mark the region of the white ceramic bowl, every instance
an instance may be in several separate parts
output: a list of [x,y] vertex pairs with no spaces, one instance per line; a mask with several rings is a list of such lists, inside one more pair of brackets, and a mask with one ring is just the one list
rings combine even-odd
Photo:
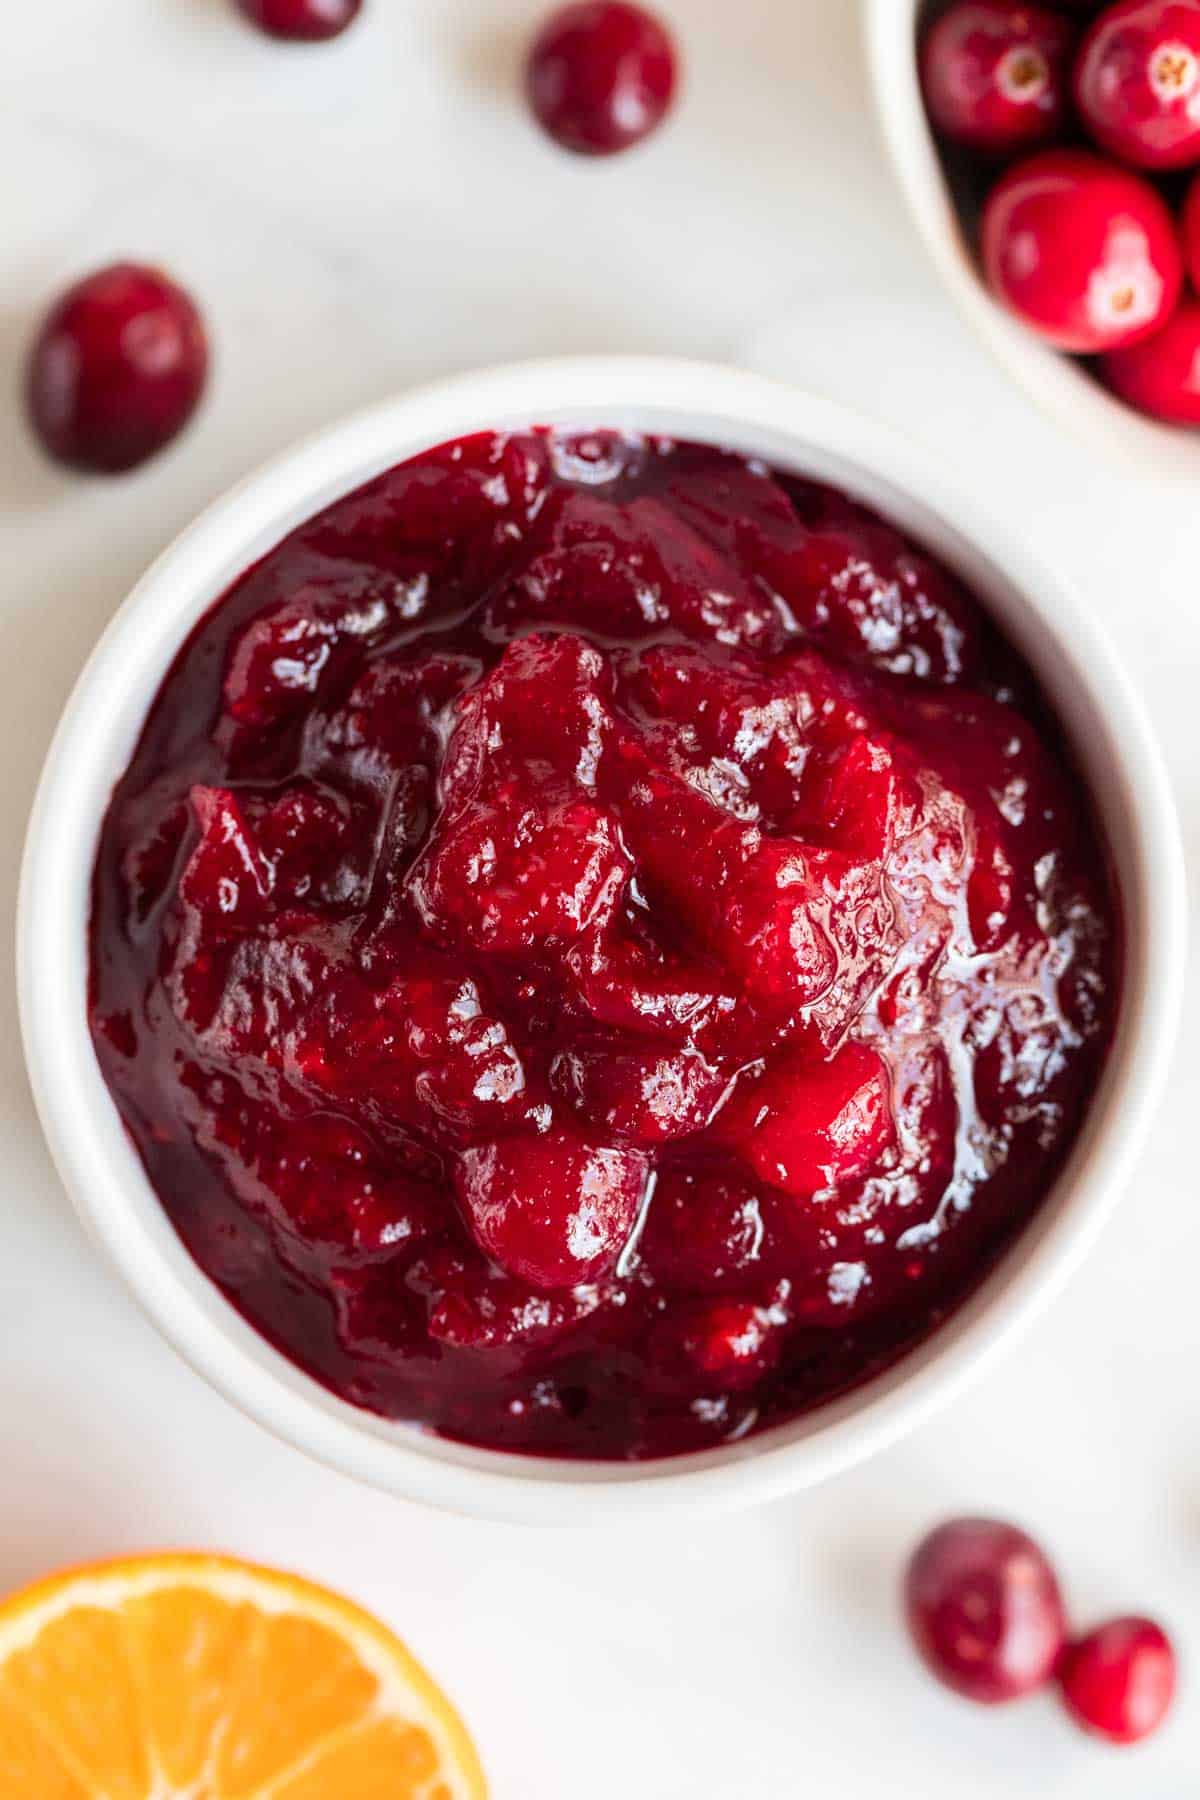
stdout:
[[[202,516],[144,577],[107,630],[76,685],[51,749],[29,829],[18,915],[21,1016],[33,1089],[53,1155],[80,1215],[151,1317],[194,1367],[262,1424],[326,1462],[393,1493],[506,1520],[579,1523],[671,1507],[714,1508],[763,1499],[812,1484],[896,1438],[962,1386],[1060,1287],[1126,1183],[1170,1053],[1184,947],[1182,862],[1167,785],[1140,707],[1083,609],[1019,548],[1021,534],[984,520],[939,469],[922,463],[910,446],[823,402],[735,371],[666,361],[601,359],[528,365],[476,374],[394,399],[322,433],[253,476]],[[1057,704],[1099,800],[1121,883],[1128,941],[1126,986],[1115,1048],[1083,1133],[1049,1200],[982,1288],[937,1335],[882,1377],[812,1415],[720,1450],[642,1465],[553,1463],[464,1447],[354,1409],[297,1370],[247,1324],[191,1260],[155,1196],[101,1077],[85,1021],[89,882],[100,820],[168,664],[198,618],[240,573],[310,515],[401,459],[474,430],[535,424],[625,428],[712,441],[839,485],[882,511],[958,568],[1028,655]]]
[[1039,405],[1073,435],[1139,474],[1174,483],[1200,481],[1200,434],[1148,420],[1115,398],[1071,358],[1052,349],[991,298],[959,222],[924,109],[917,63],[917,23],[925,0],[862,0],[866,48],[878,116],[897,176],[915,224],[946,289],[978,337]]

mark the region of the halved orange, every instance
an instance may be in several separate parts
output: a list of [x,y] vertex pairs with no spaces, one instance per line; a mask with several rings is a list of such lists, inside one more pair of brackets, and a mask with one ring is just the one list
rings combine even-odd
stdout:
[[483,1800],[487,1790],[473,1744],[447,1699],[396,1637],[358,1606],[298,1577],[211,1555],[160,1555],[82,1567],[29,1588],[0,1605],[0,1795],[32,1800]]

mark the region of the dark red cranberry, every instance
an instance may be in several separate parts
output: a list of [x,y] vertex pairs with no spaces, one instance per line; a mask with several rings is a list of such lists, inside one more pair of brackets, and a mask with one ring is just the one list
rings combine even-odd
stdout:
[[956,142],[984,152],[1001,154],[1046,143],[1056,135],[1064,119],[1069,85],[1069,54],[1075,37],[1071,25],[1060,16],[1041,7],[1021,4],[1019,0],[959,0],[934,23],[923,44],[921,58],[922,83],[927,108],[937,129]]
[[1174,424],[1200,426],[1200,301],[1186,297],[1160,331],[1132,346],[1110,352],[1101,361],[1104,380],[1125,401],[1147,415]]
[[1056,1578],[1043,1552],[1025,1533],[1008,1524],[988,1519],[966,1518],[946,1523],[927,1536],[912,1557],[906,1576],[905,1595],[909,1629],[928,1668],[943,1683],[969,1699],[988,1704],[1016,1699],[1043,1685],[1053,1672],[1065,1639],[1065,1617]]
[[1040,335],[1060,349],[1083,353],[1103,352],[1151,334],[1167,319],[1178,298],[1184,272],[1175,224],[1163,199],[1148,182],[1079,150],[1042,152],[1006,173],[990,194],[983,214],[982,243],[985,274],[994,293]]
[[1195,0],[1120,0],[1097,19],[1086,36],[1075,69],[1075,94],[1078,107],[1091,137],[1114,155],[1136,166],[1156,169],[1175,168],[1200,159],[1200,4]]
[[1074,1719],[1087,1730],[1118,1744],[1133,1744],[1147,1737],[1161,1725],[1171,1706],[1176,1684],[1175,1654],[1170,1640],[1158,1625],[1144,1617],[1128,1616],[1105,1622],[1068,1647],[1057,1670],[1064,1701]]
[[277,39],[298,42],[324,41],[338,36],[352,24],[361,11],[363,0],[235,0],[238,10],[263,32]]
[[621,151],[644,139],[660,124],[671,104],[677,80],[676,51],[666,28],[643,8],[617,0],[587,0],[561,9],[550,18],[533,43],[527,66],[527,94],[534,114],[550,136],[566,149],[583,154],[608,154]]
[[130,263],[118,263],[94,273],[66,292],[46,317],[31,352],[26,376],[26,402],[31,422],[48,454],[69,466],[93,472],[116,473],[133,468],[157,453],[181,431],[197,406],[207,378],[208,352],[202,320],[189,295],[157,270]]

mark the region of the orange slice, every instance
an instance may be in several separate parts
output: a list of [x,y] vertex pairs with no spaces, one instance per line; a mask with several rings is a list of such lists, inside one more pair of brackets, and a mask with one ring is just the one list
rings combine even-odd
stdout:
[[485,1800],[486,1786],[473,1745],[447,1699],[397,1638],[353,1603],[299,1578],[212,1555],[162,1555],[88,1566],[29,1588],[0,1605],[0,1795],[42,1800]]

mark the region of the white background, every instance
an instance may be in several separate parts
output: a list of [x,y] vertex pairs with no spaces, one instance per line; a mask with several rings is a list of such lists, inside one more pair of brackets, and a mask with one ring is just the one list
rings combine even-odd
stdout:
[[[418,378],[499,358],[590,349],[676,351],[742,362],[813,385],[892,420],[945,456],[1004,519],[1078,581],[1152,703],[1178,790],[1193,876],[1200,847],[1200,495],[1156,490],[1058,435],[990,365],[946,308],[907,226],[873,126],[851,0],[675,0],[667,6],[688,55],[688,95],[667,132],[638,154],[595,166],[560,155],[530,127],[515,87],[519,53],[542,0],[369,0],[362,23],[336,46],[294,49],[259,40],[221,0],[8,0],[0,48],[0,908],[8,931],[24,816],[55,717],[88,648],[139,572],[201,505],[301,431]],[[1170,1800],[1200,1792],[1200,1035],[1196,986],[1171,1093],[1124,1211],[1069,1294],[992,1377],[905,1445],[819,1493],[715,1523],[555,1536],[482,1526],[391,1502],[311,1465],[236,1415],[168,1351],[83,1243],[47,1161],[24,1082],[8,964],[3,967],[0,1065],[0,1586],[81,1557],[160,1545],[215,1546],[300,1568],[351,1592],[389,1618],[447,1685],[477,1734],[499,1800],[736,1800],[753,1795],[1057,1796]],[[939,1691],[916,1667],[895,1617],[896,1573],[914,1536],[942,1514],[979,1507],[1024,1519],[1057,1551],[1081,1615],[1148,1608],[1175,1625],[1193,1666],[1173,1727],[1138,1753],[1109,1752],[1078,1737],[1045,1699],[1003,1714],[977,1712]],[[207,410],[175,452],[116,485],[66,478],[42,463],[26,440],[14,399],[23,346],[40,306],[68,278],[120,253],[161,261],[192,286],[211,318],[218,366]]]

